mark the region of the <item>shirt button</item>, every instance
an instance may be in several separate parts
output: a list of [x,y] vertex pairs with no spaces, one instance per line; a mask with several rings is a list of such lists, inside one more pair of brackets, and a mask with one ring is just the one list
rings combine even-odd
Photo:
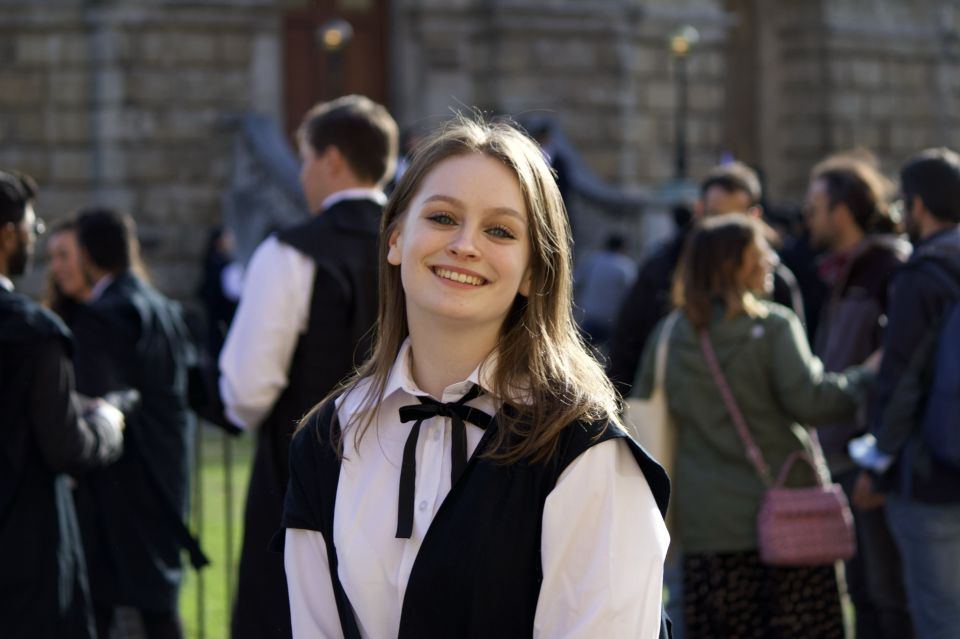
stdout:
[[419,510],[421,511],[425,511],[428,505],[426,500],[419,502]]

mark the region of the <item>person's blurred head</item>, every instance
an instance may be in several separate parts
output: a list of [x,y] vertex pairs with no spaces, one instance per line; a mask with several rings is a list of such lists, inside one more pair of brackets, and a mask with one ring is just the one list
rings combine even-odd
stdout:
[[812,244],[817,248],[833,251],[844,250],[856,244],[867,233],[893,230],[895,226],[890,219],[889,200],[894,186],[873,165],[863,159],[848,155],[830,157],[813,168],[804,211]]
[[912,240],[917,241],[925,238],[941,229],[960,223],[960,156],[954,151],[942,147],[925,150],[912,157],[903,167],[900,172],[900,189],[904,205],[905,224]]
[[695,205],[694,215],[699,218],[730,213],[744,213],[758,218],[762,215],[761,201],[762,197],[761,185],[756,172],[744,163],[732,162],[717,166],[711,170],[701,183],[700,198]]
[[386,108],[363,96],[349,95],[315,106],[306,114],[297,134],[299,150],[302,163],[300,179],[310,211],[315,214],[329,195],[348,188],[381,186],[392,177],[396,163],[398,144],[398,127]]
[[131,238],[135,236],[132,219],[111,209],[94,207],[82,210],[78,213],[76,223],[78,244],[85,271],[90,281],[95,282],[107,274],[117,274],[129,270],[132,264],[131,247]]
[[696,328],[703,328],[709,323],[713,305],[718,304],[723,306],[728,315],[743,311],[753,315],[763,312],[755,296],[770,294],[773,286],[773,273],[778,260],[768,241],[774,232],[761,221],[740,212],[710,217],[697,226],[688,241],[674,279],[674,300],[676,305],[683,310]]
[[69,219],[53,226],[48,236],[47,243],[47,250],[49,258],[50,276],[54,287],[53,295],[60,295],[78,301],[84,301],[90,293],[90,286],[82,265],[77,237],[75,220]]
[[23,274],[33,253],[37,235],[43,231],[42,222],[37,219],[33,207],[37,189],[36,184],[29,176],[13,172],[0,171],[0,272],[10,276],[18,276]]

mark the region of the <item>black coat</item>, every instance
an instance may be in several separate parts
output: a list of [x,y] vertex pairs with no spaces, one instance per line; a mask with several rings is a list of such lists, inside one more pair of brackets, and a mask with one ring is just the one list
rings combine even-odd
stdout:
[[7,638],[86,638],[94,635],[81,541],[67,473],[78,474],[88,468],[111,461],[120,453],[120,442],[104,423],[80,418],[72,394],[74,382],[69,333],[58,318],[28,298],[0,288],[0,486],[0,636]]
[[960,228],[954,227],[934,235],[918,244],[909,260],[893,276],[887,310],[888,320],[884,342],[884,355],[876,383],[875,399],[870,407],[869,422],[883,452],[894,454],[897,460],[880,482],[882,488],[899,493],[902,498],[937,504],[960,504],[960,472],[931,456],[923,436],[923,414],[927,394],[932,386],[932,367],[944,312],[957,299],[941,278],[948,277],[954,282],[960,281]]
[[288,477],[289,445],[297,422],[367,356],[371,329],[376,319],[378,294],[377,281],[377,256],[381,206],[369,200],[344,200],[304,223],[278,233],[277,239],[311,258],[316,265],[316,274],[309,309],[308,327],[296,346],[288,375],[289,382],[259,430],[257,447],[245,511],[244,536],[239,572],[237,597],[232,622],[232,636],[236,639],[246,638],[289,637],[291,633],[283,557],[267,550],[271,537],[279,527]]
[[135,390],[140,394],[140,404],[127,414],[126,445],[123,457],[113,466],[84,477],[78,495],[78,509],[87,552],[92,595],[96,604],[129,605],[146,610],[164,611],[174,609],[181,575],[181,544],[176,523],[187,515],[190,460],[194,425],[186,400],[188,373],[193,351],[178,306],[130,273],[122,273],[75,318],[77,387],[85,394],[100,396],[112,391]]

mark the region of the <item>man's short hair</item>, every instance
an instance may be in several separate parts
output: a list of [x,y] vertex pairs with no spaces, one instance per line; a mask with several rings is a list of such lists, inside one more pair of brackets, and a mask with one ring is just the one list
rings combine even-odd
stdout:
[[760,204],[762,197],[761,183],[757,174],[752,168],[741,162],[736,161],[717,166],[709,172],[702,182],[700,190],[703,199],[710,188],[718,186],[728,193],[733,193],[739,191],[745,192],[749,197],[751,202],[750,206],[756,206]]
[[824,183],[830,208],[842,203],[849,209],[854,221],[861,230],[869,233],[889,217],[889,199],[892,194],[893,186],[868,159],[850,154],[839,154],[828,158],[815,166],[811,172],[811,182],[820,181]]
[[298,131],[298,137],[309,144],[316,153],[323,153],[327,147],[334,146],[343,154],[355,176],[360,179],[381,185],[392,177],[395,167],[398,144],[398,126],[385,108],[366,97],[358,95],[348,95],[313,107],[306,115]]
[[0,226],[10,223],[20,223],[24,218],[27,205],[33,201],[37,192],[37,186],[35,182],[30,176],[17,172],[0,171]]
[[77,216],[77,241],[94,265],[106,271],[114,273],[129,270],[131,263],[131,238],[133,234],[132,220],[111,209],[105,208],[88,208],[80,211]]
[[900,171],[901,191],[905,197],[918,196],[933,216],[941,221],[960,223],[960,154],[943,147],[923,150],[911,158]]

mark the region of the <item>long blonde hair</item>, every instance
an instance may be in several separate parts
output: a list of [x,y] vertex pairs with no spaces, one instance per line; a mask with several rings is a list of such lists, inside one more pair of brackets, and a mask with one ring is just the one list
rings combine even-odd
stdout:
[[[565,208],[554,177],[539,147],[523,133],[505,122],[481,122],[460,116],[420,145],[386,206],[381,221],[379,257],[379,310],[371,356],[358,370],[311,411],[340,393],[357,391],[362,381],[369,379],[354,435],[357,444],[370,426],[401,345],[409,333],[400,268],[387,262],[388,239],[402,220],[427,174],[448,158],[478,153],[499,161],[513,172],[521,187],[529,217],[530,267],[531,286],[529,299],[518,295],[504,322],[496,349],[497,365],[489,392],[516,410],[499,414],[499,427],[492,445],[484,454],[505,463],[546,460],[554,452],[561,429],[577,420],[619,422],[618,397],[597,360],[590,354],[575,326],[572,313],[571,237]],[[342,451],[342,440],[334,444]]]

